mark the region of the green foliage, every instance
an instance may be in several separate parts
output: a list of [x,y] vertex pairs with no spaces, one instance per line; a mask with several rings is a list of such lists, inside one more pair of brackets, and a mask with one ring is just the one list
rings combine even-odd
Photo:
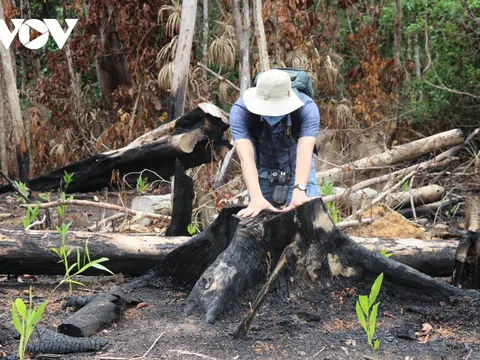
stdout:
[[359,299],[356,303],[356,311],[359,322],[365,332],[367,336],[368,343],[376,356],[376,350],[380,347],[380,342],[377,338],[374,342],[373,340],[375,333],[376,326],[376,322],[378,311],[379,303],[374,304],[377,298],[380,291],[383,280],[383,272],[377,278],[372,286],[371,291],[369,296],[364,295],[360,295]]
[[27,209],[25,218],[22,219],[22,223],[24,227],[25,228],[26,228],[32,224],[35,221],[39,214],[39,210],[40,204],[38,204],[34,207],[33,207],[29,205]]
[[385,257],[389,258],[393,255],[392,253],[388,253],[385,251],[387,251],[384,247],[380,253],[380,254],[385,256]]
[[[333,222],[336,224],[340,222],[341,220],[341,214],[337,206],[336,202],[331,202],[333,203],[327,203],[326,205]],[[320,187],[320,189],[323,194],[323,196],[328,196],[333,194],[333,183],[329,180],[327,179],[324,184]]]
[[406,182],[402,183],[401,187],[401,191],[404,192],[410,191],[409,190],[410,188],[409,183],[408,181],[404,181]]
[[195,235],[197,231],[197,224],[198,226],[197,222],[193,222],[188,225],[187,230],[191,236]]
[[140,175],[137,180],[136,187],[137,190],[139,194],[143,194],[149,187],[151,185],[148,183],[146,177],[145,179]]
[[[60,186],[62,190],[61,194],[60,195],[60,200],[64,201],[69,200],[73,200],[73,196],[71,196],[67,198],[66,193],[66,191],[71,182],[73,182],[73,177],[74,173],[69,173],[65,170],[64,173]],[[59,223],[61,224],[64,220],[66,212],[68,205],[60,205],[56,208],[58,209],[59,217]]]
[[73,177],[74,173],[69,173],[66,171],[64,171],[64,173],[63,177],[61,181],[61,187],[62,191],[66,192],[67,189],[71,182],[72,184],[73,180]]
[[49,193],[43,193],[39,194],[39,196],[42,200],[47,201],[49,202],[50,200],[50,195],[52,191],[47,192]]
[[28,308],[21,298],[17,298],[12,305],[12,321],[15,328],[20,335],[20,339],[18,353],[20,360],[24,359],[25,354],[28,342],[37,324],[43,316],[46,307],[48,303],[48,300],[44,300],[38,308],[33,306],[33,294],[31,286],[30,291],[29,307]]
[[23,201],[24,203],[26,202],[25,198],[28,198],[28,187],[22,182],[21,182],[14,180],[13,182],[18,190],[21,194],[20,195],[16,194],[14,194],[14,197],[19,200]]
[[41,319],[44,313],[46,307],[51,297],[58,287],[65,283],[69,284],[70,291],[72,291],[72,284],[83,286],[84,284],[73,279],[92,267],[109,273],[113,275],[111,271],[101,264],[109,260],[104,257],[95,260],[91,260],[88,248],[88,240],[86,240],[83,257],[83,262],[79,247],[76,248],[76,262],[70,265],[68,257],[72,254],[72,249],[66,248],[66,238],[70,227],[72,223],[70,222],[57,227],[57,231],[61,236],[61,245],[58,249],[54,248],[50,249],[60,258],[60,262],[64,264],[65,268],[64,278],[59,283],[52,291],[47,299],[38,307],[33,308],[33,303],[32,288],[30,288],[30,294],[29,309],[27,309],[25,304],[21,298],[17,298],[12,307],[12,321],[16,330],[20,335],[20,341],[18,351],[18,355],[20,360],[24,359],[28,342],[37,324]]

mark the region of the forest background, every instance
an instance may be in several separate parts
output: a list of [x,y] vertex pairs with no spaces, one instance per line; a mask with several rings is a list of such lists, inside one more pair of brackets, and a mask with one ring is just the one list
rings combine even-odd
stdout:
[[[336,1],[290,0],[198,0],[195,21],[185,111],[192,109],[200,102],[211,101],[227,112],[238,97],[241,78],[253,77],[262,68],[259,47],[261,30],[254,16],[262,16],[270,67],[295,67],[309,71],[314,80],[316,103],[321,107],[321,129],[364,129],[378,133],[388,144],[405,142],[452,128],[467,128],[478,126],[480,105],[480,0],[340,0]],[[19,178],[17,162],[19,153],[26,155],[26,172],[32,177],[48,173],[67,164],[98,153],[122,147],[141,135],[168,121],[168,98],[172,83],[182,8],[182,1],[104,0],[53,0],[43,1],[21,0],[2,0],[1,12],[9,25],[12,18],[39,19],[80,19],[64,49],[59,49],[51,37],[44,49],[28,50],[16,39],[9,49],[21,114],[14,115],[8,84],[8,76],[0,65],[0,161],[2,170],[13,178]],[[243,40],[239,46],[232,12],[243,29]],[[242,74],[241,66],[247,63],[248,74]],[[214,169],[206,169],[212,173],[208,181],[214,182]],[[207,71],[201,64],[208,66],[214,73]]]

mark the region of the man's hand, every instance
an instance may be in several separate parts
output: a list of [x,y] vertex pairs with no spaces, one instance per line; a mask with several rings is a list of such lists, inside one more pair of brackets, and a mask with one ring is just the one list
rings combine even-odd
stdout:
[[293,191],[292,198],[290,203],[288,206],[281,210],[281,212],[287,212],[295,208],[296,207],[301,205],[311,200],[307,197],[306,192],[302,191],[297,188],[296,187]]
[[266,209],[270,210],[274,212],[279,212],[279,210],[274,207],[262,196],[258,197],[252,197],[248,206],[246,209],[242,209],[237,215],[243,218],[250,217],[255,217],[262,211]]

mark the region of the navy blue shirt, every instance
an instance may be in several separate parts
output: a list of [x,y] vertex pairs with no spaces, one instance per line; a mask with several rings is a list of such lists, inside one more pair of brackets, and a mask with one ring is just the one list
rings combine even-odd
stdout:
[[[267,131],[262,131],[259,141],[259,149],[255,149],[255,152],[260,151],[260,164],[258,165],[258,174],[259,178],[268,179],[268,169],[273,170],[283,170],[291,172],[293,181],[296,167],[296,153],[297,147],[295,141],[291,141],[285,137],[285,129],[288,124],[288,115],[282,119],[279,123],[272,127],[262,118],[262,126],[265,126]],[[320,113],[318,107],[311,98],[302,93],[298,93],[304,104],[300,113],[301,122],[300,127],[299,137],[304,137],[309,136],[316,137],[318,133],[320,121]],[[243,98],[239,98],[230,111],[230,129],[234,141],[242,139],[248,139],[254,142],[249,131],[250,126],[249,122],[250,120],[249,113],[244,103]],[[315,178],[315,171],[313,157],[312,153],[312,165],[310,173],[310,178]]]

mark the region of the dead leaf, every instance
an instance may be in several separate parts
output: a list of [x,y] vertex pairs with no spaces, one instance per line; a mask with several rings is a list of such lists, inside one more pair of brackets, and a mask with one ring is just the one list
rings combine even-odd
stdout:
[[433,328],[430,324],[426,323],[424,323],[421,331],[415,333],[415,334],[418,338],[418,343],[425,343],[427,342],[429,338],[430,332]]
[[394,315],[387,311],[386,310],[383,314],[384,316],[396,319],[398,318],[394,316]]
[[149,305],[145,302],[143,302],[139,303],[136,307],[137,309],[141,309],[146,307]]

